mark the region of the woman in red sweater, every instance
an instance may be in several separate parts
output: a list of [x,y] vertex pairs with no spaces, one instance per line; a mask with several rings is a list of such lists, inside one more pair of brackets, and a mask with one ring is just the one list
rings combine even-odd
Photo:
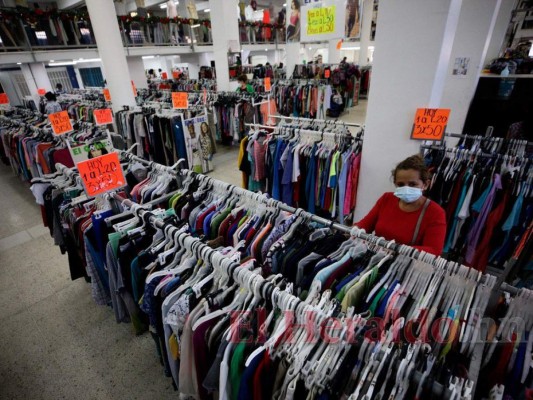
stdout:
[[435,202],[425,197],[422,192],[427,189],[430,178],[430,173],[423,160],[419,155],[414,155],[399,163],[393,171],[392,176],[396,188],[395,192],[387,192],[380,198],[370,212],[360,221],[354,224],[359,228],[390,240],[394,239],[397,243],[410,245],[417,249],[436,255],[440,255],[444,245],[446,230],[446,219],[444,210]]

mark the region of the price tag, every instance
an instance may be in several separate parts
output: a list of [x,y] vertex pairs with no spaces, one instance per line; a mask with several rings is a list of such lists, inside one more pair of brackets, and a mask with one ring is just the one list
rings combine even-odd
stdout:
[[174,79],[178,79],[179,77],[179,72],[177,71],[172,71],[172,75]]
[[48,119],[49,119],[52,125],[52,130],[55,135],[62,135],[66,133],[70,132],[74,130],[69,117],[68,112],[65,110],[59,112],[48,115]]
[[341,38],[337,43],[336,48],[337,50],[341,50],[342,49],[342,45],[343,41]]
[[173,109],[187,109],[188,107],[188,94],[185,92],[172,92],[172,99]]
[[46,92],[46,90],[42,88],[40,88],[39,90],[38,88],[38,93],[40,96],[44,96]]
[[113,117],[111,109],[106,108],[108,109],[95,109],[93,112],[96,123],[96,125],[103,125],[112,124],[113,122]]
[[8,97],[6,93],[0,93],[0,104],[9,104],[9,101]]
[[203,90],[203,104],[206,105],[207,101],[207,90],[205,87]]
[[125,185],[125,180],[124,176],[117,153],[113,152],[98,157],[77,163],[77,167],[84,184],[86,194],[90,197],[93,197],[103,193],[117,189]]
[[[111,100],[110,92],[109,89],[105,88],[103,89],[103,93],[105,101],[110,102]],[[135,89],[134,90],[135,92]]]
[[165,80],[168,79],[168,75],[167,72],[162,72],[161,74],[161,78]]
[[331,69],[327,69],[324,71],[324,75],[326,79],[329,78],[330,78],[331,71],[329,70]]
[[265,91],[271,91],[271,82],[270,77],[265,77],[264,80]]
[[134,97],[137,97],[138,93],[137,95],[137,90],[133,80],[131,80],[132,89],[134,94]]
[[428,140],[441,141],[444,136],[451,109],[442,109],[418,108],[416,113],[410,139],[417,140]]

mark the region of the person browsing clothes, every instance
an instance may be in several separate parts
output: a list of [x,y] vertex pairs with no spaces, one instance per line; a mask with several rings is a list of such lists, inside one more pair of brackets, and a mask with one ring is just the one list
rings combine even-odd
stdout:
[[436,203],[423,195],[424,190],[428,188],[430,173],[422,158],[418,155],[413,155],[399,163],[392,172],[392,178],[396,187],[396,191],[384,193],[371,210],[365,217],[354,225],[368,232],[375,232],[375,235],[383,237],[388,240],[395,240],[396,243],[409,245],[421,251],[425,251],[435,255],[440,255],[444,246],[446,231],[446,219],[444,210]]
[[238,85],[239,85],[236,91],[240,93],[246,93],[253,94],[254,92],[254,88],[248,82],[247,75],[243,74],[238,77]]
[[49,115],[58,112],[62,111],[62,109],[61,105],[57,102],[57,98],[55,94],[51,92],[46,92],[45,97],[47,101],[45,105],[45,114]]

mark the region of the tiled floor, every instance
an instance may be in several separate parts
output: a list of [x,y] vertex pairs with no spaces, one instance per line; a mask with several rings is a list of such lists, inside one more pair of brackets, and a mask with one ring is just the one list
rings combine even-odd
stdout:
[[[66,256],[54,245],[47,228],[42,227],[40,213],[27,184],[14,176],[10,168],[0,165],[0,276],[0,399],[144,399],[177,399],[177,393],[173,390],[170,379],[164,376],[156,355],[154,343],[149,335],[135,336],[130,325],[116,324],[111,308],[96,306],[91,297],[89,284],[82,280],[71,281]],[[214,159],[215,169],[210,175],[226,182],[239,186],[242,179],[237,167],[238,148],[220,146]],[[340,117],[347,122],[363,123],[366,108],[366,102]]]

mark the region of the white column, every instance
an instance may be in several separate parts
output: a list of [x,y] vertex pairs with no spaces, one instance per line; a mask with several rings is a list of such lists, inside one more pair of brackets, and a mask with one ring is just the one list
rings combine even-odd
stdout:
[[380,3],[372,76],[372,89],[369,94],[357,206],[355,214],[356,221],[365,215],[382,194],[393,189],[389,173],[397,163],[406,157],[419,152],[420,142],[410,140],[410,134],[416,109],[420,107],[438,107],[449,62],[461,1],[457,0],[411,0],[402,2],[389,1]]
[[234,41],[239,42],[238,21],[238,10],[233,1],[209,0],[209,5],[211,18],[213,41],[213,48],[217,80],[217,87],[219,91],[226,91],[230,90],[229,68],[228,59],[228,50],[230,41]]
[[294,43],[293,42],[285,44],[286,58],[286,75],[288,79],[293,73],[295,65],[300,64],[300,47],[301,47],[300,43]]
[[[458,25],[445,81],[444,91],[441,103],[442,108],[451,108],[450,120],[447,128],[448,132],[461,133],[466,119],[470,104],[475,92],[483,66],[486,52],[493,32],[502,0],[471,0],[463,2]],[[456,58],[468,58],[469,62],[466,75],[453,75]],[[508,21],[503,25],[507,26]]]
[[148,87],[147,82],[143,61],[141,56],[131,56],[127,58],[128,67],[131,78],[134,82],[136,87],[140,89]]
[[340,63],[341,59],[341,53],[340,49],[337,49],[337,45],[340,39],[333,39],[328,41],[328,60],[327,62],[331,64],[336,64]]
[[483,62],[485,64],[500,56],[500,52],[502,48],[513,10],[518,0],[501,0],[501,2],[490,42]]
[[374,0],[366,0],[362,3],[361,32],[360,39],[360,43],[359,58],[358,63],[360,66],[364,66],[368,64],[368,46],[370,45],[372,18],[373,16]]
[[87,6],[94,32],[107,83],[112,99],[113,108],[116,112],[124,106],[135,106],[135,100],[131,84],[131,79],[119,29],[116,12],[113,3],[107,0],[92,0],[87,2]]
[[43,88],[47,91],[51,91],[55,90],[51,83],[44,64],[42,63],[31,63],[29,65],[34,77],[37,84],[38,88]]

